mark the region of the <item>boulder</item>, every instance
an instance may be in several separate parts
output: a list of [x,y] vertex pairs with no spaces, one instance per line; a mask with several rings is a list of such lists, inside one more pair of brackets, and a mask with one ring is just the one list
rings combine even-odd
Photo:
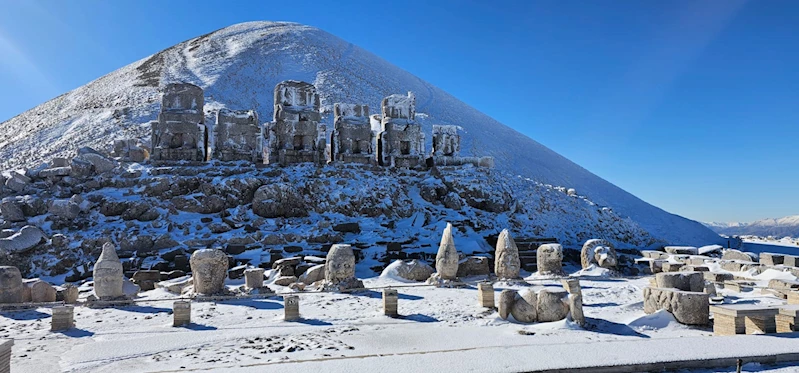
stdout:
[[456,280],[459,262],[459,259],[452,234],[452,225],[448,222],[444,231],[436,257],[435,269],[441,280]]
[[160,271],[154,270],[139,270],[134,273],[132,277],[132,281],[139,286],[141,291],[147,291],[155,289],[155,284],[161,280],[161,275]]
[[540,275],[564,275],[565,273],[562,268],[563,250],[562,246],[559,244],[543,244],[538,247],[536,252],[537,260],[537,270]]
[[415,259],[408,261],[403,261],[401,265],[397,267],[397,275],[404,279],[412,281],[424,281],[430,277],[435,271],[433,267],[422,261]]
[[107,241],[103,246],[101,255],[95,264],[93,274],[95,295],[101,300],[111,300],[120,298],[124,296],[123,287],[124,276],[122,264],[117,255],[114,245]]
[[26,221],[25,215],[22,209],[21,203],[14,197],[5,197],[0,202],[0,214],[6,221],[11,222],[22,222]]
[[669,272],[657,273],[655,278],[657,287],[660,288],[672,288],[684,291],[695,292],[703,292],[705,287],[705,282],[703,273],[698,271],[694,272]]
[[483,276],[488,276],[490,273],[489,259],[485,257],[473,256],[469,256],[460,261],[459,262],[456,277]]
[[179,294],[183,293],[183,291],[193,284],[193,278],[190,276],[183,276],[156,283],[156,288],[162,288],[169,292]]
[[588,268],[591,264],[595,264],[603,268],[615,268],[618,262],[617,254],[613,246],[608,241],[601,239],[591,239],[585,243],[581,251],[581,263],[583,269]]
[[224,284],[227,273],[229,261],[225,253],[220,250],[212,249],[201,249],[194,252],[190,259],[190,264],[192,273],[194,288],[194,292],[200,294],[216,294],[224,292],[225,288]]
[[50,284],[44,281],[38,279],[27,283],[28,288],[29,286],[31,297],[31,302],[36,303],[46,303],[55,302],[57,298],[57,292],[55,288]]
[[280,276],[273,281],[273,284],[281,286],[288,286],[298,281],[298,278],[294,276]]
[[694,255],[698,255],[698,250],[696,247],[686,246],[668,246],[664,247],[664,252],[671,254]]
[[18,193],[22,193],[27,187],[31,183],[31,179],[22,173],[14,171],[10,173],[10,177],[5,181],[5,186],[14,191]]
[[511,313],[511,309],[513,308],[517,294],[516,290],[507,289],[503,289],[500,293],[498,301],[498,312],[501,319],[507,319]]
[[672,313],[677,321],[683,324],[694,325],[705,325],[709,323],[709,295],[703,292],[689,292],[673,289],[664,289],[658,288],[644,287],[644,309],[645,313],[650,314],[662,309]]
[[253,198],[253,212],[258,215],[265,218],[290,217],[303,217],[308,216],[309,209],[299,192],[290,183],[276,183],[262,186],[257,189]]
[[23,284],[21,274],[17,267],[9,266],[0,266],[0,303],[22,303],[23,299]]
[[549,322],[562,320],[568,315],[569,309],[568,292],[564,290],[542,289],[537,293],[537,314],[539,322]]
[[24,252],[36,246],[47,239],[42,230],[37,227],[28,225],[23,227],[20,231],[6,238],[0,238],[0,253],[19,252]]
[[80,204],[82,203],[82,199],[79,195],[75,195],[69,199],[58,199],[53,201],[49,207],[48,212],[56,216],[66,220],[72,220],[78,217],[81,210]]
[[75,158],[73,158],[73,164],[77,158],[78,159],[90,163],[96,173],[104,173],[112,170],[117,167],[117,162],[98,153],[93,153],[89,152],[84,154],[79,155]]
[[510,311],[515,320],[521,323],[531,323],[536,322],[538,318],[537,313],[537,294],[530,289],[527,289],[515,294],[514,301]]
[[752,253],[743,252],[738,250],[732,249],[724,250],[723,249],[722,260],[733,260],[749,262],[757,262],[758,258],[756,254]]
[[321,280],[325,279],[325,264],[319,264],[313,266],[308,269],[299,277],[298,281],[303,283],[309,285]]
[[42,170],[39,172],[38,177],[43,178],[58,178],[68,176],[71,172],[71,167],[67,166],[63,166],[61,167],[55,167]]
[[91,176],[94,174],[94,167],[90,161],[77,157],[72,160],[70,167],[71,169],[70,176],[77,178],[83,178]]
[[495,249],[494,271],[498,279],[515,279],[520,277],[519,273],[521,266],[518,248],[508,230],[504,229],[500,234]]

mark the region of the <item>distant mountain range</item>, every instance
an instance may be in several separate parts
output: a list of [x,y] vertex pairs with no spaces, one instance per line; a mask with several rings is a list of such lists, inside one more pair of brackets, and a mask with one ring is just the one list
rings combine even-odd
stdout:
[[759,220],[749,223],[739,223],[741,222],[725,223],[711,222],[703,224],[719,234],[730,235],[751,235],[764,237],[766,236],[799,238],[799,215],[795,215],[776,219],[771,218]]

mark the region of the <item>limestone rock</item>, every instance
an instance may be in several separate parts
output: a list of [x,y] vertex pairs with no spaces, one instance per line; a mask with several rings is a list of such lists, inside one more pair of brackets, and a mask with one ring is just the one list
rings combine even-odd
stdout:
[[515,302],[517,293],[515,290],[507,289],[503,289],[500,293],[498,301],[498,312],[501,319],[507,319],[510,314]]
[[55,302],[57,297],[57,292],[55,288],[50,284],[41,280],[37,280],[29,283],[28,284],[31,294],[31,302],[36,303],[42,303]]
[[124,297],[123,286],[124,277],[122,264],[117,255],[114,245],[107,241],[103,246],[101,255],[94,266],[93,279],[94,277],[94,291],[96,296],[102,300],[108,300]]
[[414,259],[409,261],[404,261],[401,265],[397,267],[397,275],[404,279],[412,281],[424,281],[430,277],[435,271],[430,265],[418,260]]
[[756,254],[752,253],[743,252],[738,250],[732,249],[724,250],[723,249],[722,260],[733,260],[751,262],[758,262],[758,258]]
[[303,217],[308,215],[308,209],[302,197],[290,183],[275,183],[262,186],[256,190],[253,200],[253,212],[258,215],[265,218],[290,217]]
[[490,273],[489,259],[485,257],[473,256],[469,256],[458,262],[457,277],[460,278],[462,277],[477,276],[488,276]]
[[30,178],[22,173],[15,171],[10,173],[10,177],[5,181],[5,186],[14,191],[20,193],[24,191],[31,182]]
[[319,264],[311,267],[306,270],[299,278],[299,282],[309,285],[321,280],[324,280],[325,276],[325,264]]
[[538,318],[537,313],[537,294],[530,289],[527,289],[516,294],[513,305],[511,308],[511,314],[516,321],[523,323],[531,323],[536,322]]
[[62,301],[67,304],[74,304],[77,302],[79,295],[79,291],[78,287],[71,284],[64,284],[61,288],[57,289],[57,296],[56,301]]
[[538,292],[537,306],[538,320],[540,322],[549,322],[562,320],[567,316],[569,312],[568,293],[564,290],[543,289]]
[[702,292],[689,292],[672,289],[664,289],[658,288],[644,287],[644,309],[645,313],[650,314],[662,309],[672,313],[677,321],[683,324],[694,325],[705,325],[709,323],[709,295]]
[[97,153],[93,153],[89,152],[78,156],[75,158],[89,162],[93,167],[94,171],[98,173],[104,173],[112,170],[117,167],[117,162],[114,160]]
[[50,213],[63,219],[70,220],[76,219],[81,211],[80,203],[82,203],[82,199],[79,195],[75,195],[69,199],[58,199],[53,201],[48,210]]
[[190,259],[194,288],[194,293],[211,295],[224,292],[225,288],[224,283],[227,276],[228,264],[228,259],[224,252],[214,249],[202,249],[194,252]]
[[263,288],[264,276],[264,268],[251,268],[244,271],[245,282],[245,286],[250,289],[259,289]]
[[705,288],[705,282],[703,272],[674,272],[664,273],[666,272],[656,274],[656,283],[658,288],[672,288],[684,291],[697,292],[702,292]]
[[439,277],[443,280],[455,280],[457,276],[459,258],[456,250],[452,233],[452,225],[448,222],[447,225],[442,236],[438,252],[436,256],[436,263],[435,267]]
[[193,278],[190,276],[183,276],[156,283],[156,288],[162,288],[169,292],[178,294],[182,294],[188,287],[193,285]]
[[297,277],[293,276],[282,276],[277,278],[272,282],[276,285],[284,286],[288,286],[298,281]]
[[563,250],[562,246],[559,244],[544,244],[539,246],[536,253],[537,257],[537,270],[539,274],[546,275],[563,275],[564,273],[562,268]]
[[0,266],[0,303],[22,303],[23,299],[23,286],[21,274],[17,267],[9,266]]
[[665,252],[671,254],[695,255],[697,255],[699,250],[695,247],[685,246],[667,246],[663,248]]
[[518,249],[508,230],[504,229],[500,234],[496,246],[495,254],[494,271],[498,279],[515,279],[520,277],[519,273],[521,267]]
[[42,230],[37,227],[28,225],[23,227],[20,231],[6,238],[0,238],[0,253],[7,252],[24,252],[40,244],[42,241],[47,239]]
[[615,268],[618,262],[618,258],[614,247],[608,241],[601,239],[593,239],[587,241],[584,245],[581,252],[581,260],[582,268],[587,268],[592,264],[596,264],[600,267],[607,268]]
[[134,273],[132,277],[132,281],[139,286],[141,291],[147,291],[155,289],[155,284],[161,280],[161,275],[160,271],[156,270],[139,270]]

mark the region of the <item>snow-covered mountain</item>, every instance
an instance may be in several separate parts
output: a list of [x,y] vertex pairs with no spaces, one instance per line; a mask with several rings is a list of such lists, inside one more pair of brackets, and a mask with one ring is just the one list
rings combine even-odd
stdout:
[[454,124],[463,127],[462,149],[465,155],[490,155],[495,157],[497,168],[545,183],[573,188],[599,205],[611,207],[618,215],[628,217],[666,244],[708,244],[720,241],[719,236],[701,224],[664,211],[645,202],[597,176],[542,145],[465,104],[449,94],[367,51],[319,29],[294,23],[270,22],[249,22],[235,25],[186,41],[129,65],[30,110],[0,124],[0,169],[35,166],[55,156],[70,156],[79,146],[106,147],[113,139],[134,137],[149,138],[149,121],[155,118],[160,107],[159,90],[165,83],[188,82],[201,86],[205,90],[207,111],[221,108],[258,110],[260,118],[272,118],[273,87],[280,81],[291,79],[313,82],[319,89],[324,107],[330,109],[335,102],[365,103],[377,109],[382,98],[390,94],[412,91],[416,94],[419,117],[427,134],[433,124]]
[[795,215],[776,219],[770,218],[759,220],[749,223],[734,222],[730,223],[720,223],[716,222],[704,223],[709,228],[720,234],[729,235],[748,235],[765,237],[767,236],[780,237],[790,237],[799,238],[799,215]]

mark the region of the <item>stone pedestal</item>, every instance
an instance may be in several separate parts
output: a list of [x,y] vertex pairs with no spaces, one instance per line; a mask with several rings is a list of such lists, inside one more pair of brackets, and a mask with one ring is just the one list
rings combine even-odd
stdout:
[[382,293],[383,301],[384,315],[394,317],[398,316],[398,293],[396,289],[384,289]]
[[191,322],[191,303],[188,301],[175,301],[173,304],[173,326],[177,327],[189,325]]
[[745,304],[741,305],[724,305],[712,306],[710,309],[714,316],[714,335],[759,334],[776,333],[776,328],[775,317],[779,312],[778,306],[763,306]]
[[245,284],[246,288],[251,289],[259,289],[263,288],[264,274],[265,270],[262,268],[256,268],[252,269],[248,269],[244,271],[245,280]]
[[481,307],[491,308],[495,308],[494,289],[492,283],[481,283],[483,282],[477,284],[478,296],[478,301]]
[[58,306],[52,308],[51,331],[60,331],[69,329],[74,328],[74,306]]
[[776,333],[788,333],[795,332],[799,331],[799,305],[789,305],[780,307],[779,315],[776,315]]
[[11,357],[12,347],[14,343],[10,338],[6,340],[0,340],[0,373],[10,373],[10,363]]
[[292,321],[300,319],[299,306],[299,297],[295,295],[285,295],[284,298],[284,321]]

